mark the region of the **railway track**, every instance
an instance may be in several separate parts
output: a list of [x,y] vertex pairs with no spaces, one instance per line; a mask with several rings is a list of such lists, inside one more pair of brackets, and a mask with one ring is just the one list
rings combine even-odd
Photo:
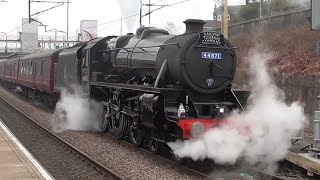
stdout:
[[109,179],[119,180],[123,180],[126,178],[124,178],[119,174],[118,174],[109,168],[105,166],[93,159],[74,146],[64,140],[58,136],[50,130],[40,124],[35,120],[30,117],[22,111],[9,102],[5,99],[0,96],[0,100],[6,103],[21,115],[28,119],[33,124],[38,128],[45,132],[45,133],[64,147],[70,152],[77,155],[82,161],[85,161],[98,172]]
[[[217,178],[213,178],[206,174],[199,171],[193,169],[186,166],[182,166],[185,170],[195,174],[204,179],[215,179]],[[156,157],[169,163],[172,163],[177,164],[172,160],[171,160],[168,158],[158,154],[154,154],[151,152],[142,147],[135,147],[137,148],[141,149],[140,150],[149,154],[152,154],[156,156]],[[133,147],[134,145],[129,142],[125,140],[121,140],[121,142],[125,144]],[[105,136],[108,136],[110,138],[114,138],[112,139],[118,140],[117,138],[107,133],[105,133]]]
[[[172,163],[182,167],[183,168],[187,171],[196,174],[203,179],[210,180],[226,180],[230,179],[230,178],[235,180],[238,179],[249,179],[253,177],[246,173],[240,173],[236,174],[236,173],[230,175],[230,173],[233,173],[232,170],[227,170],[224,174],[220,175],[215,175],[211,173],[209,173],[213,170],[207,167],[209,167],[218,166],[212,163],[204,162],[206,163],[200,162],[201,165],[198,164],[192,165],[193,163],[182,165],[178,164],[171,159],[170,160],[170,155],[166,154],[155,154],[156,157],[163,160],[169,162],[167,163]],[[254,177],[259,179],[260,180],[284,180],[284,179],[277,176],[269,175],[266,174],[260,171],[254,170],[253,170],[249,173],[254,173]],[[135,147],[140,149],[140,150],[150,154],[154,154],[143,147]],[[121,142],[130,146],[135,146],[129,142],[125,139],[124,138]],[[118,139],[110,134],[105,133],[107,134],[104,135],[110,138]],[[227,168],[229,167],[223,166],[219,166],[222,168]],[[234,168],[236,167],[230,167],[232,168],[230,169]]]

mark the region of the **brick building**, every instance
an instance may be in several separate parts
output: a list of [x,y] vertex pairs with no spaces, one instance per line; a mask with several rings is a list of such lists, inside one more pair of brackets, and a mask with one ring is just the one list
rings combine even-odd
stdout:
[[[223,6],[217,7],[216,4],[214,9],[213,16],[213,21],[212,26],[214,29],[217,28],[221,28],[223,17]],[[242,6],[243,5],[239,5],[235,6],[228,6],[228,20],[229,24],[230,24],[234,23],[236,14],[240,9]]]

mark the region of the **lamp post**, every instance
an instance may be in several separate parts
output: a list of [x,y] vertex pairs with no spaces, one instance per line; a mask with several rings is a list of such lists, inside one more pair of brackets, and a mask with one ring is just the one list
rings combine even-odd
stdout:
[[6,38],[5,45],[5,52],[7,52],[7,33],[3,32],[0,32],[0,33],[4,34]]
[[228,0],[224,0],[224,9],[223,24],[223,30],[225,38],[228,39],[228,13],[229,15],[228,10]]

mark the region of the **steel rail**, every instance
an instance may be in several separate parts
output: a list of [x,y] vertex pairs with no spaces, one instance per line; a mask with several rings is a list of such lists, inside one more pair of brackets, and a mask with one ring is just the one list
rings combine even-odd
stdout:
[[61,138],[54,133],[50,130],[42,125],[19,109],[12,104],[8,101],[2,97],[0,95],[0,99],[2,100],[9,105],[18,112],[24,116],[41,129],[53,137],[58,141],[60,142],[65,146],[75,152],[80,156],[84,158],[86,161],[92,165],[97,168],[97,171],[103,173],[104,175],[108,175],[112,177],[113,179],[118,180],[125,180],[125,178],[119,174],[117,173],[91,158],[79,149],[74,146]]
[[[138,147],[131,143],[125,140],[121,139],[120,142],[129,146],[134,147],[142,151],[155,156],[160,159],[168,162],[174,164],[178,165],[177,163],[170,159],[157,154],[153,154],[153,153],[147,150],[142,147],[138,146]],[[216,178],[211,177],[203,173],[190,168],[185,166],[179,166],[182,168],[186,170],[196,174],[200,176],[205,179],[211,180],[215,180]],[[113,139],[114,140],[119,141],[119,139],[111,135],[112,134],[105,133],[104,135],[108,137]]]
[[[170,163],[175,164],[186,170],[191,172],[199,176],[204,179],[211,180],[215,180],[220,179],[222,178],[213,177],[209,175],[191,168],[183,165],[178,164],[172,160],[158,154],[154,154],[151,152],[139,146],[138,149],[149,154],[153,154],[154,155],[158,158],[162,160],[166,161]],[[286,180],[284,179],[274,175],[269,175],[264,173],[260,171],[255,171],[256,174],[260,176],[260,179],[265,180]],[[137,147],[134,145],[127,141],[122,139],[121,142],[122,143],[133,147]],[[112,134],[105,133],[105,136],[107,136],[117,141],[119,141],[119,139],[111,135]]]

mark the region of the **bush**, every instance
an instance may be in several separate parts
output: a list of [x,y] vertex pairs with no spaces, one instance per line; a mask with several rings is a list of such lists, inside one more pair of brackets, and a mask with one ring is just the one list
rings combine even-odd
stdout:
[[259,17],[259,8],[258,3],[251,3],[251,4],[241,7],[240,12],[239,10],[239,15],[238,19],[241,21],[244,21],[257,18]]
[[292,5],[292,3],[287,0],[276,0],[272,1],[272,11],[281,11],[290,9]]

